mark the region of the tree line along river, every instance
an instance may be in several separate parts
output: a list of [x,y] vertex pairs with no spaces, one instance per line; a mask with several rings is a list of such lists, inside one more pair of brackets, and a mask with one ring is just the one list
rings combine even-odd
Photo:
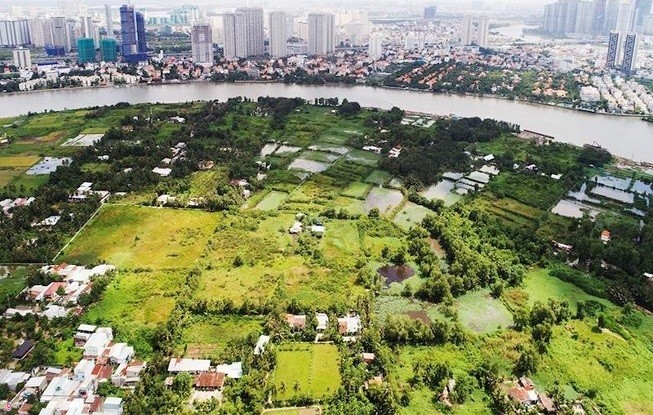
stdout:
[[587,113],[555,107],[497,98],[439,94],[415,91],[357,86],[341,86],[337,85],[311,86],[268,83],[230,83],[222,84],[193,82],[195,83],[123,87],[54,90],[0,95],[0,117],[8,117],[47,110],[75,109],[93,106],[113,105],[119,102],[140,103],[166,103],[205,100],[225,100],[231,97],[241,96],[255,99],[261,96],[298,97],[311,101],[319,97],[329,98],[333,97],[359,102],[362,106],[388,109],[395,106],[408,111],[445,115],[453,114],[464,117],[492,118],[518,124],[522,128],[553,136],[559,141],[580,146],[595,142],[615,155],[638,161],[653,162],[653,123],[647,123],[636,117],[624,117]]

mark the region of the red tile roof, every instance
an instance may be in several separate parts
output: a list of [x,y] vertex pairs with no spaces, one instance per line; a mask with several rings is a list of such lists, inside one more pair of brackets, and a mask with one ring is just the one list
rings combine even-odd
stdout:
[[200,374],[196,377],[196,381],[195,386],[198,388],[223,388],[225,378],[225,374],[220,372],[205,372]]

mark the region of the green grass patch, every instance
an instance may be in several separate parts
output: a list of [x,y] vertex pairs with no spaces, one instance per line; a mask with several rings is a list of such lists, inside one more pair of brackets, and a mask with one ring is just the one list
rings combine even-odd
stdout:
[[25,167],[30,167],[39,161],[41,157],[33,156],[4,156],[0,158],[0,168]]
[[329,344],[292,343],[281,345],[277,350],[277,364],[273,376],[273,382],[277,389],[277,397],[281,400],[287,400],[298,396],[307,395],[315,399],[323,398],[336,392],[340,386],[341,380],[339,369],[340,357],[336,346]]
[[224,354],[228,347],[236,341],[247,337],[252,334],[258,335],[262,334],[262,319],[237,316],[221,316],[211,317],[195,316],[189,324],[184,327],[182,338],[182,344],[177,347],[176,351],[178,355],[182,355],[193,358],[206,358],[221,361],[227,358]]
[[139,268],[171,268],[188,267],[198,259],[203,250],[210,235],[218,222],[219,215],[195,210],[180,210],[130,206],[105,205],[97,216],[72,242],[61,260],[65,262],[86,264],[105,261],[118,267]]
[[385,184],[386,183],[390,180],[391,176],[388,172],[381,170],[374,170],[374,171],[370,173],[368,177],[365,180],[366,183],[371,183],[377,185]]
[[495,331],[499,328],[504,328],[513,325],[512,315],[501,301],[491,297],[489,290],[485,289],[470,292],[456,299],[455,304],[459,314],[459,319],[464,326],[477,333],[489,333]]
[[289,194],[275,191],[271,191],[256,207],[256,209],[261,210],[268,211],[277,209],[283,202],[288,196]]
[[364,200],[371,189],[372,185],[368,183],[356,182],[352,182],[343,190],[342,195],[353,198]]
[[487,188],[498,198],[508,197],[533,207],[544,210],[549,210],[564,195],[567,190],[564,184],[547,176],[543,176],[524,173],[505,172],[500,174],[490,182]]
[[407,230],[414,226],[419,226],[425,217],[430,214],[434,214],[434,212],[427,208],[413,203],[411,202],[407,202],[402,209],[398,212],[393,221],[400,227],[405,230]]

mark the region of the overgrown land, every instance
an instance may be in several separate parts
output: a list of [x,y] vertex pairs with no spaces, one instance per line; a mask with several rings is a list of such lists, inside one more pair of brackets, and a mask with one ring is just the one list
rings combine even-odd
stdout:
[[[653,414],[653,317],[653,240],[652,177],[645,170],[619,168],[604,149],[570,147],[502,121],[428,116],[362,108],[356,103],[327,98],[308,103],[300,99],[261,97],[256,102],[237,98],[222,102],[114,106],[35,114],[0,121],[0,200],[7,209],[0,216],[0,262],[13,264],[0,279],[0,312],[21,303],[24,286],[50,283],[54,277],[40,273],[37,263],[115,264],[116,272],[101,280],[83,300],[80,314],[52,320],[30,315],[0,319],[0,364],[7,365],[20,338],[37,340],[36,349],[16,367],[26,370],[41,365],[73,366],[80,356],[69,340],[79,322],[112,326],[117,340],[134,345],[138,358],[149,362],[135,390],[104,390],[123,397],[125,414],[259,414],[273,408],[314,406],[324,414],[543,413],[550,399],[558,414]],[[219,399],[194,400],[186,373],[166,387],[168,362],[175,357],[211,359],[213,365],[243,361],[244,376],[228,380]],[[540,397],[523,403],[516,394],[521,376],[529,377]],[[252,352],[261,334],[272,338],[262,354]],[[61,164],[48,174],[33,174],[48,163]],[[306,408],[271,413],[308,413]],[[91,183],[92,191],[79,190],[83,182]],[[358,317],[360,328],[347,325]]]

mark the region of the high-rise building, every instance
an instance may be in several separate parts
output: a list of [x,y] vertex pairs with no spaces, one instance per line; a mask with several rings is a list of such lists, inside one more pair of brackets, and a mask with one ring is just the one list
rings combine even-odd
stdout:
[[583,34],[589,34],[592,32],[593,24],[593,20],[595,11],[595,7],[594,0],[582,0],[577,3],[576,14],[576,20],[574,26],[574,33]]
[[334,15],[330,13],[312,13],[308,15],[308,53],[311,55],[323,55],[335,52],[335,26]]
[[74,33],[70,31],[70,25],[65,17],[52,17],[50,21],[51,22],[52,44],[54,46],[63,48],[65,52],[69,52],[72,48]]
[[81,38],[77,40],[78,63],[82,64],[95,61],[95,41],[91,38]]
[[635,7],[635,20],[634,25],[636,29],[641,30],[643,29],[646,23],[647,17],[651,15],[652,12],[653,0],[636,0]]
[[636,57],[638,49],[638,35],[635,33],[628,33],[626,36],[624,50],[624,56],[622,65],[622,69],[627,75],[631,75],[635,72],[636,68]]
[[107,34],[108,37],[113,37],[114,35],[113,22],[112,10],[111,6],[107,4],[106,6],[105,4],[105,27]]
[[593,34],[600,34],[604,33],[604,29],[606,14],[607,0],[594,0],[594,9],[592,19],[592,26],[591,30]]
[[380,33],[376,32],[370,35],[368,51],[368,55],[374,59],[378,59],[383,56],[383,44],[384,38]]
[[28,25],[30,36],[31,44],[36,47],[45,47],[46,44],[52,44],[52,38],[51,23],[48,19],[44,19],[35,18],[28,21]]
[[101,40],[100,45],[102,60],[106,62],[113,62],[117,61],[118,56],[117,49],[117,42],[115,38],[111,37],[106,37]]
[[256,56],[261,56],[265,54],[264,25],[263,8],[255,8],[245,7],[236,9],[236,14],[241,16],[237,20],[238,32],[244,35],[246,45],[244,55],[245,57]]
[[487,47],[487,40],[489,29],[488,17],[484,15],[476,18],[470,15],[466,15],[463,19],[460,38],[463,45],[475,45],[483,47]]
[[294,20],[294,33],[301,39],[307,41],[308,39],[308,21],[304,19],[300,18],[298,18]]
[[90,38],[94,40],[95,47],[99,47],[99,28],[95,25],[91,16],[85,16],[80,19],[81,23],[81,36],[85,38]]
[[32,66],[30,49],[20,48],[13,50],[13,55],[14,65],[20,69],[31,69]]
[[277,58],[287,56],[287,45],[286,45],[288,37],[287,22],[287,15],[282,11],[274,11],[269,13],[269,51],[271,56]]
[[191,34],[192,56],[194,62],[197,63],[213,64],[213,42],[212,27],[207,23],[202,23],[200,24],[196,24],[192,26]]
[[30,34],[28,21],[23,19],[24,20],[12,20],[0,21],[0,46],[21,46],[30,44]]
[[622,0],[619,5],[615,30],[622,33],[627,33],[632,31],[634,25],[635,13],[635,3],[630,0]]
[[617,59],[619,54],[618,51],[620,43],[620,33],[615,31],[611,31],[608,40],[608,50],[606,64],[606,68],[615,68],[617,64]]
[[426,6],[424,9],[424,19],[429,20],[431,20],[436,18],[437,10],[437,6],[433,5],[429,5],[431,6]]
[[228,13],[223,15],[223,31],[224,29],[223,56],[226,58],[231,58],[238,57],[237,53],[236,26],[236,14],[232,13]]
[[616,29],[619,10],[620,0],[607,0],[605,12],[604,29],[604,33],[608,33]]
[[143,14],[135,11],[133,7],[129,5],[123,5],[120,9],[121,31],[121,49],[123,57],[127,62],[134,63],[147,60],[147,50],[145,34],[145,26]]

